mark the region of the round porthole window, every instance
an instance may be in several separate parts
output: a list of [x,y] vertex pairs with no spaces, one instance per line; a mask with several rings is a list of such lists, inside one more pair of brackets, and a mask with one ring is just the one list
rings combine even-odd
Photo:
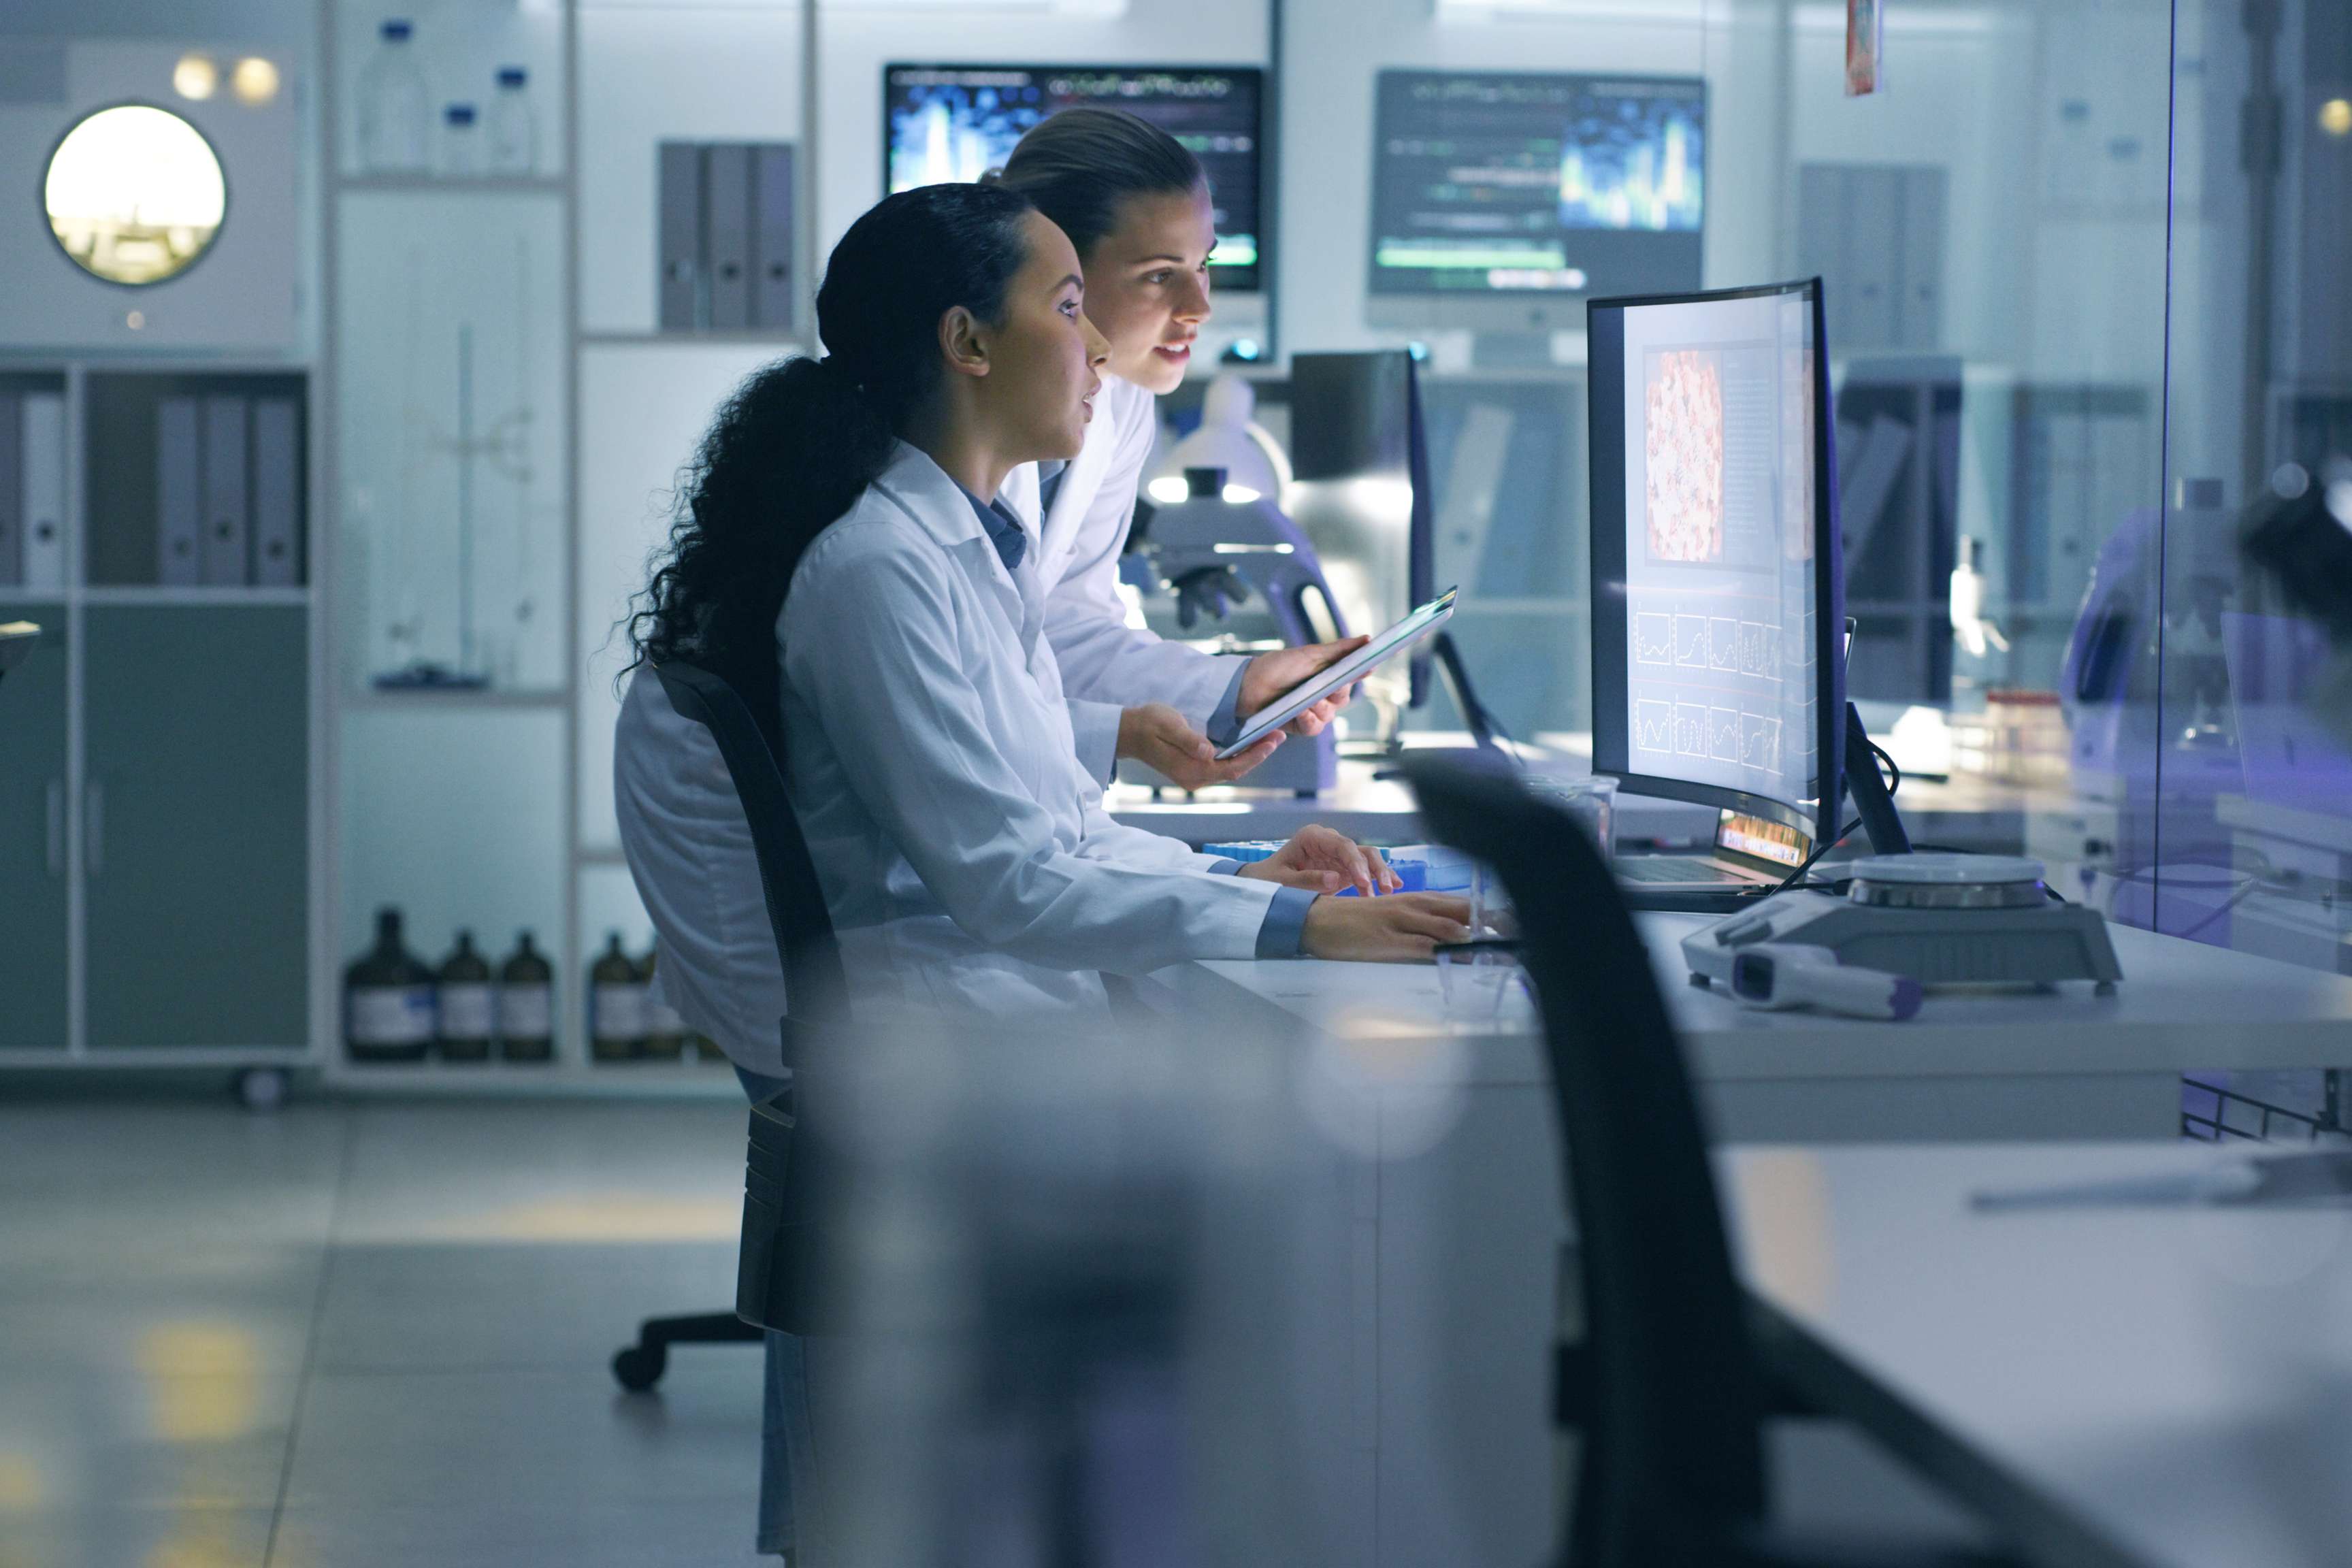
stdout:
[[91,275],[116,284],[141,286],[162,282],[184,271],[212,245],[226,216],[226,194],[223,168],[211,145],[188,121],[158,107],[132,104],[100,110],[76,123],[51,154],[44,179],[44,204],[52,233],[66,255]]

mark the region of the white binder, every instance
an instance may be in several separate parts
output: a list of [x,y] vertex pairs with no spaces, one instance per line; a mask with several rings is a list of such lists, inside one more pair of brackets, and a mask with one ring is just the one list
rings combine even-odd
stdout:
[[26,393],[22,401],[22,491],[23,583],[28,590],[62,590],[66,580],[66,436],[63,395],[52,392]]

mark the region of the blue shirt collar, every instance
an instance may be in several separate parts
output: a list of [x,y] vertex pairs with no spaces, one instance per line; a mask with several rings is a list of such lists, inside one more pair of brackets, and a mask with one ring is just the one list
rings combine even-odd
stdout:
[[1015,572],[1025,556],[1029,542],[1015,515],[999,500],[984,502],[959,484],[958,488],[971,506],[987,537],[995,549],[1008,574]]

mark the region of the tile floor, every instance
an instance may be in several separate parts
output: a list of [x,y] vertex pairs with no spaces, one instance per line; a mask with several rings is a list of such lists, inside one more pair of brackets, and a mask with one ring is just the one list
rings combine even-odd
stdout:
[[644,1315],[722,1309],[731,1300],[744,1119],[730,1104],[316,1104],[257,1117],[223,1105],[0,1102],[0,1568],[498,1568],[774,1564],[751,1552],[760,1408],[758,1354],[750,1345],[679,1351],[656,1395],[624,1395],[605,1363]]

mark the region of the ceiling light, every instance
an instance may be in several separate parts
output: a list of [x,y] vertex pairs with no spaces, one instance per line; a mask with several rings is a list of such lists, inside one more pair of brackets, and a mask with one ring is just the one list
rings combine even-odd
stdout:
[[174,67],[172,79],[174,90],[184,99],[195,101],[208,100],[216,90],[218,79],[217,68],[209,57],[192,52],[181,58]]
[[258,57],[247,57],[237,61],[231,75],[231,89],[237,99],[246,105],[257,107],[266,104],[276,97],[281,82],[278,69],[271,60]]

